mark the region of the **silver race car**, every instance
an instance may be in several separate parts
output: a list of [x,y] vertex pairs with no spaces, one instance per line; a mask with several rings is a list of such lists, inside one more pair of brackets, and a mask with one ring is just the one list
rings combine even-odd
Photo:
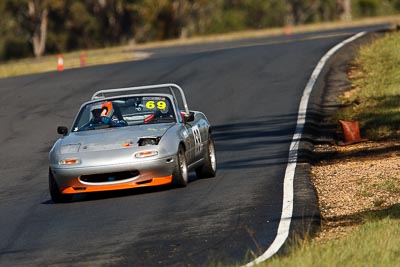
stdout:
[[189,111],[183,90],[177,84],[162,84],[157,85],[104,90],[98,91],[92,96],[92,100],[87,102],[82,105],[74,121],[70,133],[67,127],[59,126],[57,131],[64,136],[56,141],[49,153],[49,188],[51,197],[54,202],[65,202],[70,201],[73,195],[79,193],[114,190],[161,185],[172,183],[177,186],[186,186],[188,182],[188,170],[195,170],[198,177],[203,178],[214,177],[216,173],[216,160],[214,144],[211,134],[210,124],[203,113],[196,111]]

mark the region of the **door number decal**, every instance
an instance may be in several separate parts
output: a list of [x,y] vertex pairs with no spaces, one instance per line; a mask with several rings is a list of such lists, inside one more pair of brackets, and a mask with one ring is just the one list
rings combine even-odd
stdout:
[[196,125],[192,127],[193,134],[195,146],[195,153],[197,156],[200,152],[201,154],[202,149],[201,134],[198,126]]

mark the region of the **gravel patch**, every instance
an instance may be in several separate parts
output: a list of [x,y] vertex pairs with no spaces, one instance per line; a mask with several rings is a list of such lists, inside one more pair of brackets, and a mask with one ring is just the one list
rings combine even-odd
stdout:
[[323,242],[345,236],[363,222],[363,216],[370,211],[386,209],[396,204],[400,204],[400,141],[389,141],[385,142],[368,142],[356,144],[348,146],[326,145],[316,145],[313,151],[319,160],[311,169],[312,180],[318,193],[318,200],[322,218],[322,225],[321,230],[316,237],[316,241]]

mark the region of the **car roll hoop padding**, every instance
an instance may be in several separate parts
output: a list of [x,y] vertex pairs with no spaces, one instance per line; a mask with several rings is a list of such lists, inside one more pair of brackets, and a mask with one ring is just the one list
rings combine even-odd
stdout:
[[169,88],[174,98],[176,99],[175,93],[174,93],[173,89],[175,89],[180,93],[182,102],[184,106],[184,111],[186,114],[190,114],[186,99],[183,89],[179,86],[175,84],[171,83],[167,83],[169,84],[160,84],[144,86],[132,87],[123,88],[109,89],[101,90],[94,93],[91,99],[91,100],[95,100],[103,98],[105,98],[107,94],[124,93],[135,91],[144,90],[149,90],[163,88]]

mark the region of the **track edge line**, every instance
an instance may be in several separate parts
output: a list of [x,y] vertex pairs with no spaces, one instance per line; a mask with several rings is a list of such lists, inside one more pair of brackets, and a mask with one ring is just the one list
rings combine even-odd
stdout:
[[296,129],[291,142],[288,158],[288,162],[285,173],[284,182],[284,189],[283,198],[282,213],[278,228],[277,234],[273,242],[264,253],[244,266],[248,267],[253,266],[262,262],[273,256],[282,247],[289,235],[291,220],[293,212],[294,184],[294,178],[298,157],[298,150],[305,124],[307,111],[308,102],[312,91],[316,82],[326,63],[339,49],[365,35],[368,32],[364,31],[358,33],[334,46],[322,57],[314,69],[309,80],[308,80],[301,99],[298,113]]

